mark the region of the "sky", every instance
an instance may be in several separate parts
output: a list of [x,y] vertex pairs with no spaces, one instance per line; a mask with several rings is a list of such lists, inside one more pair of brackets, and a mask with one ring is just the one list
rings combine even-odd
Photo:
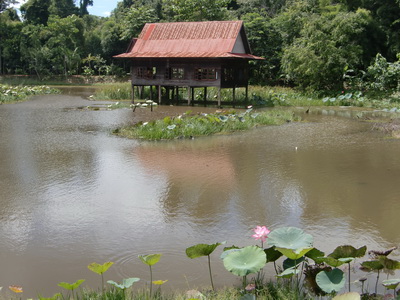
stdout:
[[[89,6],[88,8],[88,12],[93,15],[104,17],[106,17],[110,15],[111,11],[115,9],[117,7],[117,3],[121,1],[122,0],[93,0],[93,6]],[[20,0],[18,1],[19,3],[15,5],[14,6],[14,7],[19,8],[22,4],[26,2],[26,0]],[[79,0],[75,0],[75,5],[79,6]]]
[[[115,9],[117,6],[117,2],[119,2],[122,0],[93,0],[93,6],[89,6],[88,8],[88,12],[93,15],[104,17],[106,17],[110,15],[111,11]],[[75,5],[77,5],[79,1],[77,0]]]

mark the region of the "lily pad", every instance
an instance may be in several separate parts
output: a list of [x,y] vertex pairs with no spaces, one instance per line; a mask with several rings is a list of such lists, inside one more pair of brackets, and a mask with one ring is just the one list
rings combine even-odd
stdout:
[[331,271],[323,271],[319,272],[316,276],[316,281],[319,287],[325,292],[329,294],[333,292],[338,292],[344,287],[345,283],[345,279],[343,271],[339,269],[336,268]]
[[238,250],[232,250],[227,254],[223,260],[223,264],[228,271],[238,276],[245,276],[252,273],[256,273],[264,267],[266,263],[266,256],[263,250],[256,246],[248,246]]

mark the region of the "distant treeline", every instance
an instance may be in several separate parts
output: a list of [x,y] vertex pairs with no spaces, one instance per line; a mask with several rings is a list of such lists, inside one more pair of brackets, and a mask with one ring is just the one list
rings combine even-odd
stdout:
[[200,21],[211,20],[243,20],[253,54],[265,57],[264,61],[251,62],[252,84],[287,84],[316,90],[343,89],[343,84],[360,88],[371,87],[378,82],[378,89],[397,88],[400,77],[400,65],[397,56],[400,51],[400,0],[174,0],[122,0],[108,18],[89,15],[87,8],[97,0],[80,0],[77,4],[72,0],[29,0],[21,6],[21,16],[11,7],[15,0],[0,0],[0,74],[34,74],[41,78],[57,75],[122,75],[129,72],[128,62],[111,58],[125,51],[131,39],[138,36],[144,24],[148,22]]

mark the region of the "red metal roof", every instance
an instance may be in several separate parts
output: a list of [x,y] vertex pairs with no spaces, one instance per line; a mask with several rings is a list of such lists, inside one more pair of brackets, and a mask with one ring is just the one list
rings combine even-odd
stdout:
[[[242,21],[209,21],[207,22],[188,22],[166,23],[156,23],[146,24],[133,47],[129,52],[114,56],[122,58],[179,58],[183,57],[188,58],[226,58],[263,59],[259,57],[251,55],[247,40],[244,34],[240,35],[244,25]],[[246,50],[239,53],[233,53],[234,47],[237,41],[243,44],[242,48]]]

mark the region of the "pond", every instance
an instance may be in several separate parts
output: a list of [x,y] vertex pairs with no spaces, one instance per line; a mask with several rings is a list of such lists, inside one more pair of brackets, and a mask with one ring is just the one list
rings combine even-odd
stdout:
[[[100,287],[100,277],[86,268],[89,263],[111,261],[115,263],[105,275],[105,279],[119,281],[128,277],[141,277],[141,286],[149,280],[148,267],[137,258],[141,254],[162,253],[161,261],[153,267],[154,279],[168,280],[163,289],[188,289],[209,285],[206,258],[188,259],[184,249],[195,244],[227,241],[227,245],[248,246],[256,243],[250,236],[255,225],[265,225],[272,230],[284,226],[296,226],[313,235],[316,247],[329,253],[338,245],[350,244],[356,247],[367,245],[369,249],[382,250],[399,244],[400,178],[399,140],[385,138],[382,133],[371,130],[371,123],[358,121],[355,116],[361,112],[342,108],[334,110],[312,109],[310,114],[304,115],[304,122],[261,128],[229,135],[170,141],[150,142],[123,139],[112,135],[111,130],[122,124],[186,112],[187,107],[161,106],[151,113],[149,109],[129,110],[106,110],[107,103],[87,100],[78,93],[67,91],[62,95],[37,96],[26,102],[0,106],[0,258],[2,269],[0,280],[2,286],[21,285],[24,289],[24,297],[49,296],[61,290],[56,284],[63,281],[72,283],[79,279],[86,279],[85,285],[96,289]],[[222,248],[212,256],[215,287],[230,286],[239,283],[238,279],[225,270],[219,258]],[[214,108],[191,108],[195,111],[212,112]],[[273,278],[274,272],[267,268],[267,278]]]

